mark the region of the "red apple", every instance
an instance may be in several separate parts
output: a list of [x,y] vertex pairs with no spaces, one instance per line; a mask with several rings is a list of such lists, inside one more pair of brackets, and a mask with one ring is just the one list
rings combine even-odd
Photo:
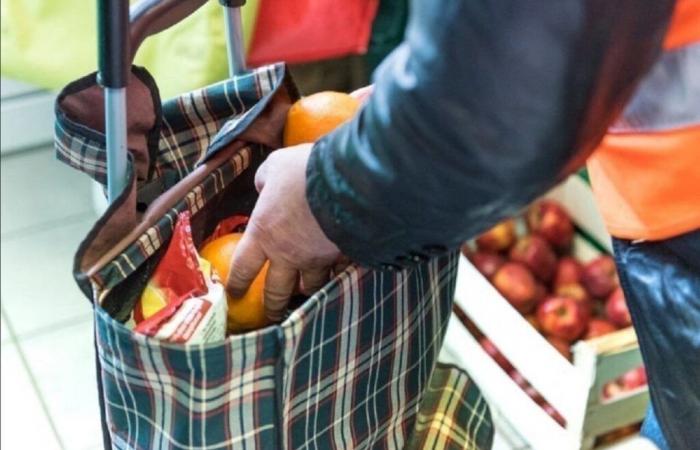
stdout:
[[563,257],[558,262],[554,277],[553,283],[554,289],[558,286],[567,284],[580,283],[583,267],[577,260],[571,257]]
[[536,281],[535,286],[535,292],[534,299],[536,304],[538,304],[544,300],[549,294],[547,289],[544,284],[541,283]]
[[619,284],[617,273],[614,261],[609,255],[603,255],[589,262],[584,267],[581,278],[581,282],[593,298],[606,298]]
[[496,225],[481,235],[476,239],[476,243],[479,249],[486,251],[498,252],[499,251],[507,251],[512,246],[516,239],[515,228],[515,223],[511,218]]
[[614,380],[604,384],[602,392],[602,396],[604,400],[608,400],[618,396],[622,394],[624,390],[619,380]]
[[470,259],[471,259],[471,257],[473,252],[470,246],[467,242],[466,242],[462,244],[460,248],[462,254],[466,257]]
[[524,317],[530,324],[533,328],[539,332],[541,331],[540,326],[536,318],[535,314],[529,314],[524,316]]
[[545,334],[563,339],[569,342],[573,342],[583,334],[586,329],[588,323],[589,317],[584,308],[577,302],[571,298],[554,296],[547,299],[537,307],[537,318]]
[[564,428],[566,425],[566,421],[556,409],[550,404],[545,401],[545,402],[541,404],[542,409],[560,425]]
[[563,356],[568,360],[571,361],[571,353],[570,346],[569,342],[557,337],[551,336],[545,337],[549,343]]
[[523,314],[530,312],[535,306],[536,285],[534,277],[524,265],[512,262],[508,262],[501,267],[493,277],[492,281],[497,290],[505,297],[514,308]]
[[469,256],[469,259],[476,269],[488,279],[492,277],[505,262],[504,258],[497,253],[478,250]]
[[556,296],[567,297],[576,300],[589,316],[592,314],[593,304],[586,290],[579,283],[574,283],[570,284],[560,285],[553,291]]
[[587,340],[591,339],[611,333],[617,330],[616,326],[610,322],[604,319],[597,318],[593,318],[589,323],[587,331],[583,338]]
[[645,367],[643,365],[626,372],[620,377],[619,382],[622,387],[624,391],[634,390],[643,386],[647,385],[647,379]]
[[479,341],[480,344],[484,350],[501,368],[507,372],[513,370],[513,367],[507,359],[493,343],[491,340],[483,336]]
[[597,437],[596,441],[596,449],[599,446],[606,446],[615,442],[619,441],[623,438],[638,433],[640,429],[640,424],[634,424],[619,428],[615,429]]
[[536,235],[529,235],[519,239],[511,250],[510,255],[511,260],[524,264],[541,280],[547,282],[552,278],[557,265],[556,256],[547,241],[541,237]]
[[546,239],[556,250],[563,252],[570,248],[574,231],[573,225],[569,216],[560,204],[551,200],[543,200],[531,206],[527,213],[527,220],[529,228],[532,232],[540,235]]
[[620,328],[628,327],[632,324],[630,313],[627,307],[623,292],[621,288],[617,287],[612,293],[606,302],[605,309],[607,318],[615,325]]

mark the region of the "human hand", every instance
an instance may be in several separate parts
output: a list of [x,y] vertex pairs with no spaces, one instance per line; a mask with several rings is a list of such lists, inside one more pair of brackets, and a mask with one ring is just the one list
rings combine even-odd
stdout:
[[283,315],[290,297],[297,286],[301,274],[301,292],[308,296],[322,287],[328,280],[331,266],[338,260],[339,250],[324,234],[312,213],[306,199],[306,166],[313,144],[303,144],[273,152],[259,168],[255,178],[255,184],[260,195],[249,221],[245,232],[235,252],[227,282],[227,290],[234,296],[238,297],[243,295],[266,261],[270,261],[264,288],[264,298],[266,313],[270,320],[279,321]]

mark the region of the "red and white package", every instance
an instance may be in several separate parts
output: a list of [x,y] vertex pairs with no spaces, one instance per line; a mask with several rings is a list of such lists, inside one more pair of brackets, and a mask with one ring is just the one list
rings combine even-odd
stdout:
[[192,240],[189,211],[179,215],[168,249],[156,268],[133,312],[133,331],[175,343],[197,343],[218,341],[225,339],[227,305],[225,291],[208,262],[200,258]]

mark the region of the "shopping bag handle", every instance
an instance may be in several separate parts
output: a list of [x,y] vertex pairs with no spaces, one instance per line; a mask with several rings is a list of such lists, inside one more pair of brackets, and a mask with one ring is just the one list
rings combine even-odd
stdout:
[[[147,37],[166,29],[187,17],[205,4],[207,0],[142,0],[133,6],[129,12],[129,0],[97,0],[98,40],[98,82],[104,87],[105,109],[105,136],[107,151],[107,185],[108,197],[110,204],[122,193],[127,182],[127,154],[126,87],[128,83],[131,64],[138,48]],[[245,70],[240,13],[239,8],[245,4],[245,0],[219,0],[225,11],[230,74],[235,75]]]

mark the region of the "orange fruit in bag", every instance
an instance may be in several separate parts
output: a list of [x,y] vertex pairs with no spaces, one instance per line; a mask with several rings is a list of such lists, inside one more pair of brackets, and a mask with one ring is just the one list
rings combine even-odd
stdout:
[[288,113],[284,133],[284,147],[307,143],[313,143],[353,117],[360,107],[360,102],[348,94],[330,91],[324,91],[302,98],[293,104]]
[[[227,332],[232,333],[239,333],[262,328],[270,323],[265,314],[263,299],[263,289],[268,267],[267,262],[253,281],[245,295],[239,298],[235,298],[227,294],[228,311],[227,316]],[[209,262],[217,273],[225,286],[235,249],[244,233],[230,233],[217,238],[206,244],[200,252],[200,256]]]

